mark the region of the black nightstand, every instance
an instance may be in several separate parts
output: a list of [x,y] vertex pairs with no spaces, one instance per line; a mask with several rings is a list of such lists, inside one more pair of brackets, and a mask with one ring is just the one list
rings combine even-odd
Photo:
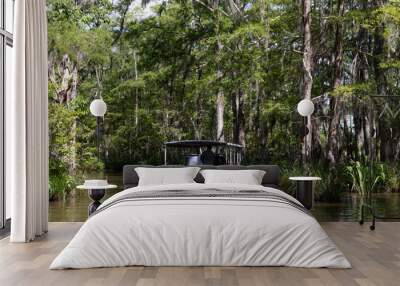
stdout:
[[97,209],[101,204],[100,200],[103,198],[107,189],[114,189],[118,187],[115,185],[95,186],[83,185],[77,186],[78,189],[83,189],[87,190],[89,196],[92,200],[92,202],[88,207],[88,213],[89,217],[93,212],[95,212]]
[[304,206],[305,207],[310,210],[312,208],[314,199],[313,184],[314,181],[318,181],[322,179],[319,177],[298,176],[300,177],[289,177],[289,180],[296,181],[297,185],[296,196],[295,196],[297,200],[301,202]]

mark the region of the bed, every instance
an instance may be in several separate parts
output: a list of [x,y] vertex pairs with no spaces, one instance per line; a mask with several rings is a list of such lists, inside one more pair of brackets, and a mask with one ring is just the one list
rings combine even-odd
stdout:
[[203,166],[202,169],[253,169],[266,170],[260,185],[205,183],[200,173],[193,183],[138,186],[139,177],[135,171],[136,166],[130,165],[124,168],[123,179],[125,190],[107,199],[85,223],[67,246],[50,265],[50,269],[108,267],[140,265],[149,266],[272,266],[350,268],[350,264],[312,215],[294,198],[278,189],[279,181],[279,167],[270,165],[240,167],[226,166]]

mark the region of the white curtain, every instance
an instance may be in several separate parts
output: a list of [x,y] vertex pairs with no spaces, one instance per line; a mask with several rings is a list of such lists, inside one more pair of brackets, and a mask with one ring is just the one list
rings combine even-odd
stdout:
[[47,22],[45,4],[45,0],[17,0],[15,4],[14,57],[15,61],[13,81],[15,94],[10,98],[6,98],[8,109],[6,116],[7,125],[6,156],[6,165],[8,170],[6,177],[6,186],[11,188],[11,233],[10,242],[28,242],[48,231],[48,110],[47,69]]

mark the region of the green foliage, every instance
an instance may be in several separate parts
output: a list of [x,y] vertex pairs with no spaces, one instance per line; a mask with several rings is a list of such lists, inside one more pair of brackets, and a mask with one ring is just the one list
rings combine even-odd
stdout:
[[73,111],[69,110],[67,106],[57,104],[53,103],[49,103],[49,131],[50,129],[49,144],[50,148],[49,150],[50,156],[50,160],[58,160],[61,165],[68,166],[75,155],[74,150],[71,146],[71,142],[73,141],[72,129],[74,124],[75,116]]
[[68,173],[62,173],[64,174],[59,174],[53,175],[49,177],[49,200],[51,201],[64,198],[69,194],[71,190],[76,187],[77,183],[75,178],[74,177],[67,174]]
[[384,69],[392,69],[390,68],[400,70],[400,60],[389,60],[391,61],[382,62],[380,65],[381,68]]
[[294,165],[292,166],[285,166],[281,168],[281,173],[280,188],[290,195],[294,196],[296,192],[296,185],[294,181],[289,180],[289,177],[295,176],[299,176],[304,174],[304,172],[303,168],[299,166]]
[[372,165],[364,160],[365,161],[355,161],[349,166],[347,168],[348,173],[352,180],[352,190],[355,190],[362,197],[368,198],[372,192],[376,192],[380,184],[385,184],[386,176],[383,164],[376,164],[376,163]]
[[398,165],[394,164],[385,164],[384,167],[386,180],[385,181],[385,187],[387,191],[395,192],[399,192],[400,190],[400,169]]
[[[343,193],[349,190],[349,183],[346,179],[345,170],[339,169],[338,173],[334,173],[326,167],[319,164],[315,164],[310,167],[308,172],[314,176],[320,177],[322,180],[315,182],[314,191],[314,197],[315,201],[326,202],[340,202],[342,198]],[[295,182],[289,180],[289,177],[296,176],[303,176],[306,172],[303,167],[296,165],[290,165],[282,168],[282,174],[281,183],[280,187],[286,192],[294,196],[296,190],[296,186]]]
[[376,86],[371,83],[356,83],[358,84],[343,85],[332,91],[332,95],[335,96],[346,98],[350,98],[355,96],[360,97],[364,97],[369,94],[373,93],[373,90],[377,89],[376,88]]
[[330,170],[326,166],[320,165],[315,165],[311,167],[311,174],[321,177],[321,181],[318,181],[315,190],[315,200],[325,202],[340,202],[342,198],[344,192],[349,191],[351,183],[346,176],[346,171],[343,166],[339,166],[334,170]]
[[365,160],[361,161],[356,161],[351,164],[347,168],[348,173],[352,180],[352,190],[355,190],[359,195],[360,202],[359,207],[359,215],[362,220],[362,210],[364,205],[366,204],[370,205],[372,199],[371,194],[376,191],[377,191],[380,186],[384,185],[386,180],[386,176],[383,164],[372,164]]

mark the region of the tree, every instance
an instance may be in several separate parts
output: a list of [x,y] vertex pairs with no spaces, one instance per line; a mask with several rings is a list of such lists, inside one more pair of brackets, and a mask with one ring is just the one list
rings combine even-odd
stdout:
[[[302,96],[302,98],[311,100],[312,96],[313,76],[313,53],[311,29],[311,0],[302,0],[302,19],[303,51],[302,49],[303,57],[302,61],[303,67]],[[311,116],[308,116],[306,126],[307,124],[308,134],[304,137],[303,150],[303,161],[308,164],[308,160],[310,153],[311,149],[312,131],[312,127]]]
[[[339,158],[339,153],[341,145],[340,142],[340,128],[341,118],[343,114],[343,105],[342,101],[340,97],[331,96],[330,101],[330,115],[331,119],[328,132],[327,154],[326,156],[329,162],[329,168],[334,170],[337,165]],[[340,87],[342,80],[343,47],[343,25],[344,5],[343,0],[337,0],[337,18],[335,26],[335,46],[332,58],[333,68],[333,83],[332,85],[334,90]]]

